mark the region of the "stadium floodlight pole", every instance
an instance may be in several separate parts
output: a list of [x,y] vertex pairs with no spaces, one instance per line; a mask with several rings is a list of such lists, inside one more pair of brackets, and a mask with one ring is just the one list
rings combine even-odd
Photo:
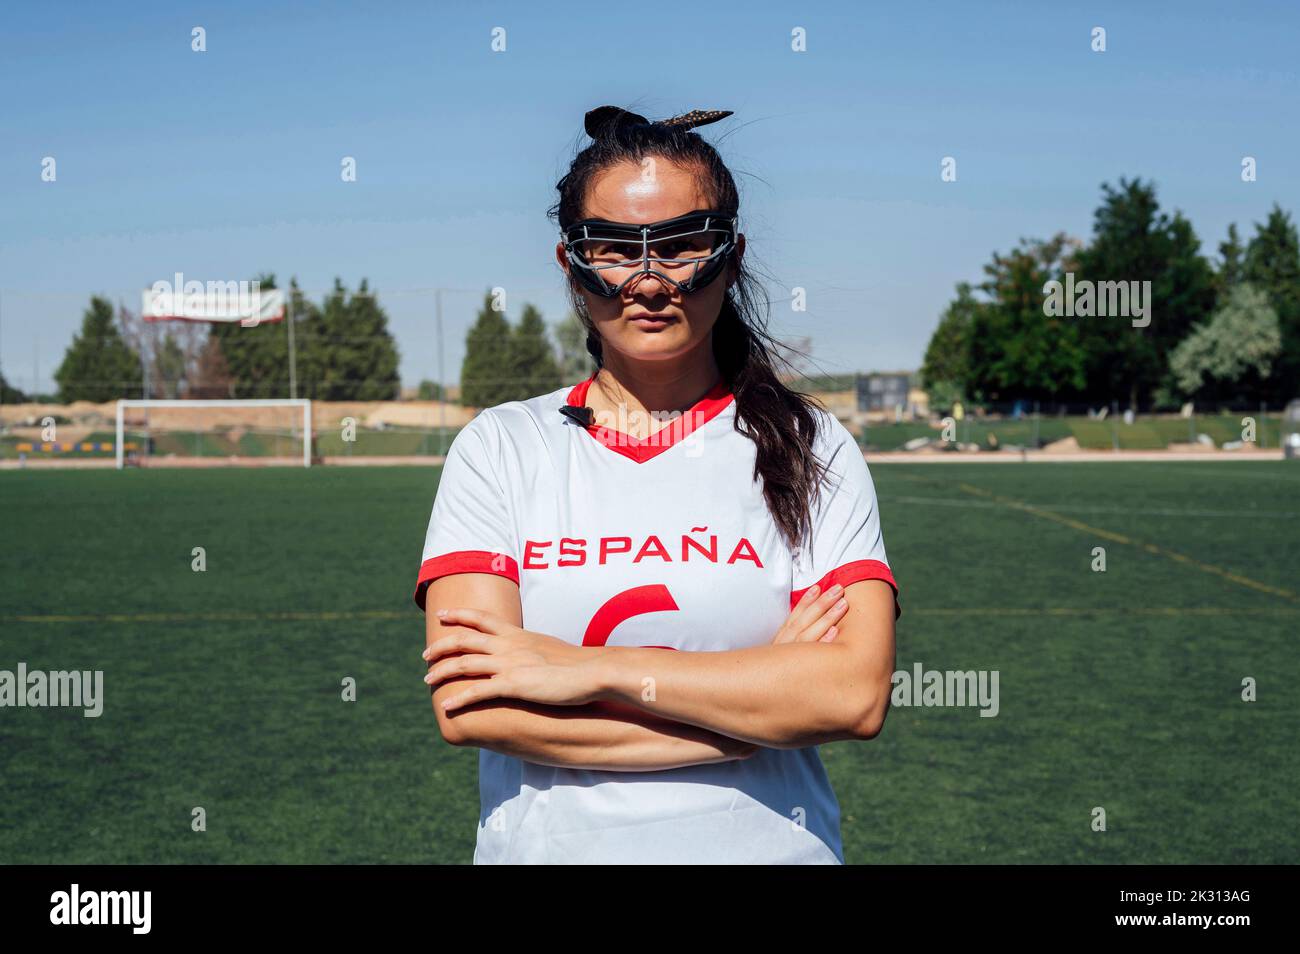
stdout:
[[303,467],[311,467],[311,428],[312,416],[310,399],[222,399],[188,400],[138,400],[118,399],[116,406],[116,467],[120,470],[125,467],[124,426],[124,410],[129,407],[157,408],[164,407],[188,409],[206,407],[301,407],[303,414]]
[[290,399],[296,399],[296,372],[294,326],[293,290],[292,285],[288,292],[287,314],[289,367]]

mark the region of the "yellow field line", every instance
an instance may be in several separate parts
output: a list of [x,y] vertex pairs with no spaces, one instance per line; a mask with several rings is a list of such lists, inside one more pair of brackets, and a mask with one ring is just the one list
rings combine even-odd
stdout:
[[1290,601],[1300,603],[1300,596],[1291,591],[1265,584],[1215,565],[1198,560],[1181,553],[1117,533],[1098,528],[1054,512],[1035,507],[1024,502],[998,495],[979,487],[959,482],[958,487],[964,492],[996,501],[1012,509],[1020,510],[1061,524],[1088,534],[1122,544],[1136,547],[1145,551],[1195,568],[1257,591],[1280,597]]

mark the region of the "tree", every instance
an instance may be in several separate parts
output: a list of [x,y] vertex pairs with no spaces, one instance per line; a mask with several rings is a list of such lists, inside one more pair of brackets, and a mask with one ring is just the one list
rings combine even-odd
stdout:
[[18,389],[11,386],[4,377],[2,372],[0,372],[0,404],[14,404],[27,402],[28,396]]
[[514,399],[512,384],[509,380],[511,327],[502,312],[493,309],[493,299],[490,293],[485,295],[484,306],[479,312],[475,323],[466,334],[466,352],[461,371],[461,404],[474,407],[490,407]]
[[1228,239],[1219,244],[1220,263],[1216,271],[1217,301],[1221,304],[1226,302],[1228,290],[1243,280],[1244,257],[1245,249],[1240,240],[1236,223],[1231,223],[1228,228]]
[[[237,321],[211,323],[209,335],[217,340],[229,377],[233,398],[277,398],[289,396],[289,362],[286,330],[281,322],[246,325]],[[274,274],[264,273],[257,277],[261,289],[269,290],[277,288]],[[291,283],[291,294],[298,295],[297,304],[303,304],[295,283]],[[309,318],[300,311],[296,315]]]
[[305,383],[309,396],[325,400],[347,400],[370,401],[396,399],[400,389],[398,350],[387,326],[387,316],[363,278],[356,293],[350,294],[337,277],[333,289],[319,311],[314,311],[306,325],[306,366],[312,375]]
[[429,379],[424,379],[419,382],[418,389],[418,399],[422,400],[441,401],[445,400],[445,391],[441,384]]
[[595,370],[594,361],[586,347],[587,330],[575,313],[571,310],[566,318],[555,326],[555,335],[560,352],[559,369],[563,381],[576,381],[589,377]]
[[152,385],[165,399],[176,399],[180,394],[187,377],[187,365],[185,352],[175,335],[169,331],[154,353],[152,364]]
[[1120,178],[1118,188],[1103,183],[1103,201],[1095,214],[1092,242],[1078,254],[1078,278],[1095,282],[1150,281],[1151,323],[1145,327],[1119,324],[1116,318],[1083,318],[1079,323],[1086,356],[1087,398],[1102,401],[1123,400],[1134,408],[1144,401],[1167,379],[1168,355],[1192,327],[1209,315],[1214,306],[1215,281],[1212,269],[1199,251],[1199,242],[1189,222],[1179,212],[1171,216],[1160,212],[1154,185]]
[[561,385],[559,369],[555,359],[555,354],[540,312],[533,305],[526,305],[518,325],[513,329],[510,339],[508,372],[507,377],[513,382],[511,386],[512,400],[523,400],[556,390]]
[[223,352],[221,339],[214,334],[210,334],[198,354],[188,392],[189,396],[196,399],[231,399],[234,394],[234,382]]
[[101,296],[94,296],[84,314],[80,333],[75,336],[54,376],[59,388],[61,402],[84,400],[99,403],[115,399],[139,398],[142,392],[140,360],[137,355],[125,342],[114,319],[114,311],[111,302]]
[[[957,297],[945,310],[928,344],[921,371],[922,386],[931,391],[931,405],[948,407],[968,393],[971,376],[970,350],[972,329],[981,303],[975,299],[971,283],[961,282],[956,286]],[[942,397],[942,401],[936,405],[936,397]]]
[[1263,392],[1273,363],[1281,348],[1281,339],[1278,317],[1266,294],[1248,283],[1232,286],[1226,303],[1205,323],[1197,327],[1175,348],[1170,357],[1170,369],[1177,387],[1184,396],[1223,400],[1242,399],[1256,401]]
[[1266,293],[1277,314],[1281,339],[1281,349],[1276,365],[1271,397],[1280,404],[1300,394],[1300,240],[1289,214],[1275,204],[1264,224],[1256,224],[1257,231],[1247,247],[1244,266],[1244,279]]
[[971,390],[993,400],[1056,398],[1084,387],[1084,353],[1079,340],[1079,326],[1074,318],[1046,314],[1044,289],[1049,281],[1059,280],[1072,241],[1062,233],[1047,241],[1025,241],[1005,257],[996,253],[984,270],[989,277],[980,288],[990,299],[983,307],[974,308],[968,335],[969,372],[967,383]]
[[[388,318],[364,278],[356,292],[351,294],[338,277],[320,308],[305,298],[295,279],[290,282],[287,321],[292,320],[296,348],[297,396],[326,400],[389,400],[397,398],[400,389],[398,348],[388,328]],[[282,321],[245,326],[238,322],[214,324],[211,331],[218,341],[237,397],[287,397],[290,393],[290,368],[287,329]],[[264,274],[258,279],[263,289],[275,289],[275,275]]]

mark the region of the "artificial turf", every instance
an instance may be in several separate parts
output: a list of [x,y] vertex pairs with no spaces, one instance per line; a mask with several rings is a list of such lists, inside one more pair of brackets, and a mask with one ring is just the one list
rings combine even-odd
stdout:
[[[352,468],[0,472],[0,668],[104,670],[104,712],[86,719],[79,709],[0,708],[0,863],[469,862],[478,814],[476,752],[441,742],[422,677],[423,622],[410,597],[439,470],[431,468]],[[1300,753],[1295,730],[1300,681],[1300,466],[1292,462],[873,465],[889,558],[901,590],[897,669],[998,670],[999,714],[985,719],[976,708],[893,708],[875,741],[826,744],[821,751],[840,803],[848,863],[1290,863],[1300,856]],[[1258,702],[1241,701],[1245,678],[1258,681]],[[206,812],[206,832],[190,829],[195,807]],[[1093,571],[1097,546],[1106,548],[1106,572]],[[356,681],[356,702],[341,699],[346,678]],[[206,571],[192,570],[196,546],[204,548]],[[1105,810],[1107,831],[1092,830],[1096,808]]]

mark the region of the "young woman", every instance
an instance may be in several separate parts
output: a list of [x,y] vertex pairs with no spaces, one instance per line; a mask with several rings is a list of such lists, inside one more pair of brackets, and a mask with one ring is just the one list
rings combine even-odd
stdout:
[[434,502],[414,599],[426,611],[428,676],[440,730],[447,742],[479,747],[481,812],[474,863],[843,863],[838,806],[816,749],[821,742],[874,738],[888,710],[898,606],[869,471],[853,437],[833,416],[777,380],[774,343],[763,328],[736,224],[739,202],[735,182],[712,146],[690,129],[731,114],[699,110],[659,123],[609,105],[586,114],[591,138],[558,185],[559,259],[598,370],[577,386],[483,410],[452,442]]

